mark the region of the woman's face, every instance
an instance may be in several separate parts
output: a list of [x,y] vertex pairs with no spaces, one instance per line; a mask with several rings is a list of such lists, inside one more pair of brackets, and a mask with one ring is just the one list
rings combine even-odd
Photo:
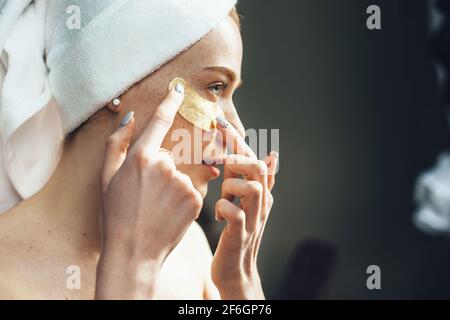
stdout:
[[[223,110],[228,121],[244,136],[245,131],[233,103],[233,95],[241,82],[241,68],[243,51],[241,33],[235,20],[230,16],[211,32],[195,45],[146,79],[142,81],[122,96],[121,100],[128,109],[134,111],[137,127],[136,137],[138,137],[147,124],[155,109],[167,94],[170,81],[176,77],[184,78],[204,98],[216,103]],[[218,170],[197,162],[204,160],[209,162],[222,159],[224,155],[223,140],[217,131],[207,132],[195,129],[193,125],[177,114],[173,125],[161,147],[171,151],[179,150],[181,141],[171,138],[181,132],[185,133],[189,132],[192,139],[191,143],[181,142],[184,147],[190,147],[190,151],[183,149],[182,153],[176,152],[174,154],[178,169],[189,176],[197,190],[205,197],[207,190],[207,183],[218,177]],[[203,135],[201,152],[198,156],[199,148],[194,148],[194,135]],[[186,161],[186,156],[183,152],[190,152],[190,160],[180,164],[181,160],[176,157],[181,154]],[[197,160],[194,165],[194,155]]]

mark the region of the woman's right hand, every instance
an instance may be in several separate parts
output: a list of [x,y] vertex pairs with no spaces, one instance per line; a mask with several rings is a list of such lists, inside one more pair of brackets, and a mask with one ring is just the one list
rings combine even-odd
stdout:
[[166,98],[154,113],[145,130],[133,146],[129,148],[135,126],[132,114],[128,123],[120,128],[108,138],[106,145],[103,176],[103,211],[101,224],[102,232],[102,249],[97,269],[96,299],[122,299],[153,298],[160,269],[165,259],[181,239],[191,224],[199,215],[203,202],[201,195],[194,187],[189,177],[177,170],[169,153],[161,151],[161,145],[172,124],[183,99],[183,90],[179,87],[171,90]]

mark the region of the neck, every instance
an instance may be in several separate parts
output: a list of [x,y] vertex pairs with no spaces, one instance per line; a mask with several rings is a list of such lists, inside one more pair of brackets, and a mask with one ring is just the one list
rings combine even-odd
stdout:
[[62,241],[69,239],[76,251],[81,249],[86,253],[99,253],[100,247],[99,215],[101,211],[101,203],[102,195],[101,178],[103,166],[105,140],[117,127],[120,120],[120,115],[114,115],[108,112],[102,112],[94,121],[85,125],[75,134],[66,140],[62,157],[54,174],[45,187],[38,194],[26,201],[26,206],[34,210],[26,210],[30,212],[34,211],[32,219],[38,219],[42,228],[49,229],[41,232],[53,233],[57,236],[63,236]]

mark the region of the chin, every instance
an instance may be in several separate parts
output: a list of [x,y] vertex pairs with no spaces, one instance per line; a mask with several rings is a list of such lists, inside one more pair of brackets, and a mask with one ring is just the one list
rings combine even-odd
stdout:
[[188,165],[186,166],[180,166],[176,168],[189,176],[192,182],[194,187],[201,195],[203,199],[206,197],[208,190],[208,183],[217,178],[211,174],[211,169],[203,165]]
[[208,191],[208,184],[207,180],[206,182],[199,179],[196,179],[196,177],[192,175],[189,175],[193,184],[194,188],[200,193],[203,199],[205,199],[206,196]]
[[206,196],[208,191],[208,184],[202,184],[199,186],[195,186],[194,184],[194,187],[198,190],[204,200]]

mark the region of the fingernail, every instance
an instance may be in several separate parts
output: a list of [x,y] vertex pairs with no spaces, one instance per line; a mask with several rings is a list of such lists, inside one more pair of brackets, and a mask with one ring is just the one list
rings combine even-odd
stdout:
[[225,119],[221,116],[217,116],[216,120],[219,126],[225,129],[228,128],[229,124],[226,119]]
[[131,111],[130,112],[129,111],[125,117],[124,117],[120,123],[120,128],[123,127],[127,126],[131,121],[134,115],[134,113],[135,112]]
[[178,83],[175,87],[175,91],[180,94],[184,94],[185,90],[184,86],[182,84]]

